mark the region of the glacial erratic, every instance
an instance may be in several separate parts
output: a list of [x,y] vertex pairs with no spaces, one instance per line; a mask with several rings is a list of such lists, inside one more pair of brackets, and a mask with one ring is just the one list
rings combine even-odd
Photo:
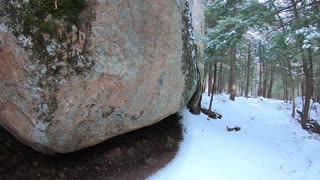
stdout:
[[54,1],[40,0],[1,0],[0,12],[0,124],[22,142],[44,153],[67,153],[91,146],[110,138],[139,128],[153,124],[178,111],[181,107],[187,104],[196,90],[198,78],[193,43],[188,1],[183,0],[171,1],[120,0],[116,1],[92,0],[59,0],[56,7]]

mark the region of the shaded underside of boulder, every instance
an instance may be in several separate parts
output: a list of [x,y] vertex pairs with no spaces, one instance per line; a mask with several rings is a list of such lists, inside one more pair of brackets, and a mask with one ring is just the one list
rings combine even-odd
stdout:
[[0,10],[0,125],[4,127],[22,142],[41,152],[50,154],[71,152],[94,145],[112,137],[146,126],[153,124],[176,112],[183,106],[187,104],[195,92],[197,84],[196,64],[192,44],[192,37],[191,20],[188,1],[182,0],[173,1],[153,0],[119,0],[115,1],[95,0],[77,1],[69,0],[59,0],[56,7],[53,1],[39,0],[19,1],[0,0],[3,5]]

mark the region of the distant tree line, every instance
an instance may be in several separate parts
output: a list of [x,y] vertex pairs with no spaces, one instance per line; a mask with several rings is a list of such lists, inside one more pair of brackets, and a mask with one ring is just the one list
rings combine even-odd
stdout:
[[262,2],[255,0],[207,0],[206,2],[206,40],[205,79],[207,80],[206,87],[208,90],[208,94],[226,92],[230,94],[230,99],[234,100],[236,95],[247,96],[260,96],[268,98],[272,98],[281,99],[292,103],[292,116],[295,117],[295,97],[302,96],[304,100],[303,112],[301,112],[301,124],[303,128],[307,128],[309,110],[311,100],[320,102],[320,4],[320,0],[269,0]]

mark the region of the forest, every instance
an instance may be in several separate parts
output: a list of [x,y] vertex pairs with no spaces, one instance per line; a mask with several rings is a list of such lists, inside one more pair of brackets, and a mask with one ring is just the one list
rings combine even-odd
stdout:
[[140,180],[320,180],[320,23],[320,0],[138,0],[0,0],[0,179],[80,180],[85,179]]
[[[320,66],[319,55],[320,37],[319,25],[320,13],[320,0],[277,0],[257,1],[253,0],[217,1],[207,0],[206,5],[205,19],[206,21],[206,36],[202,38],[206,42],[205,75],[209,91],[218,93],[225,92],[230,93],[230,99],[234,100],[236,95],[249,97],[250,96],[260,96],[268,98],[280,99],[292,103],[292,117],[295,117],[295,113],[299,113],[301,117],[301,124],[303,128],[307,128],[309,110],[312,103],[320,101]],[[302,112],[295,110],[295,98],[302,95],[304,102]]]

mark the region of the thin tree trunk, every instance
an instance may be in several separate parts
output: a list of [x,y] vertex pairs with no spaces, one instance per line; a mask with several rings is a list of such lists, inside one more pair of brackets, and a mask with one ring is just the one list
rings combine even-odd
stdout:
[[308,62],[304,57],[303,60],[303,68],[305,75],[306,80],[305,93],[305,101],[304,105],[303,114],[301,122],[301,126],[305,129],[307,128],[307,124],[309,115],[310,104],[310,100],[313,93],[313,69],[312,50],[310,47],[308,50]]
[[270,74],[270,79],[268,91],[267,96],[267,98],[272,98],[272,90],[274,78],[274,71],[272,70]]
[[297,96],[300,96],[300,88],[301,84],[301,80],[300,77],[298,81],[300,82],[298,82],[297,91]]
[[236,49],[235,45],[232,45],[230,48],[230,56],[231,54],[230,63],[230,75],[229,80],[230,78],[229,83],[230,83],[229,86],[230,100],[234,101],[235,100],[236,92]]
[[208,116],[211,117],[212,110],[213,98],[214,95],[216,91],[216,86],[217,82],[216,84],[217,77],[216,79],[217,75],[217,63],[214,63],[214,80],[213,82],[211,95],[209,107]]
[[240,96],[243,96],[245,89],[245,80],[246,74],[245,63],[245,59],[243,58],[242,57],[240,63],[241,67],[241,71],[239,79],[239,83],[237,84],[239,84],[240,92]]
[[207,87],[207,83],[208,73],[208,63],[205,63],[204,66],[204,75],[203,82],[204,82],[203,86],[202,93],[204,93]]
[[248,53],[247,66],[247,70],[246,85],[245,94],[246,98],[248,98],[250,83],[250,79],[251,71],[250,73],[251,67],[251,44],[249,41],[248,48]]
[[261,42],[259,42],[259,80],[258,93],[257,91],[258,96],[262,96],[262,80],[263,72],[262,74],[263,69],[262,64],[261,47]]
[[283,86],[284,93],[283,96],[284,94],[283,99],[286,101],[284,102],[288,102],[288,90],[287,86],[288,88],[288,84],[285,74],[287,73],[282,71],[281,76],[282,76]]
[[267,78],[268,74],[267,71],[267,66],[265,61],[263,61],[263,91],[262,96],[265,98],[267,94]]
[[259,72],[259,82],[257,95],[260,96],[262,96],[262,66],[260,61]]
[[217,63],[214,63],[214,77],[212,91],[214,95],[216,92],[216,91],[217,87],[216,89],[217,83],[216,84],[217,80]]
[[[252,94],[253,95],[253,92],[256,92],[256,89],[255,91],[254,86],[257,84],[253,82],[254,78],[254,76],[255,66],[250,67],[253,69],[251,69],[250,80],[250,94]],[[254,94],[254,96],[255,95],[257,94]]]
[[291,114],[293,118],[295,115],[295,95],[294,84],[292,72],[292,68],[291,63],[288,57],[286,56],[288,70],[289,76],[289,82],[291,95],[292,105],[292,114]]
[[209,73],[208,82],[208,96],[210,96],[210,94],[212,91],[212,81],[213,77],[212,68],[211,62],[208,66],[208,75]]
[[320,90],[318,86],[317,89],[317,98],[316,100],[319,104],[320,102]]
[[220,63],[219,74],[219,87],[218,85],[219,89],[219,93],[220,95],[223,91],[224,82],[223,81],[223,63]]

